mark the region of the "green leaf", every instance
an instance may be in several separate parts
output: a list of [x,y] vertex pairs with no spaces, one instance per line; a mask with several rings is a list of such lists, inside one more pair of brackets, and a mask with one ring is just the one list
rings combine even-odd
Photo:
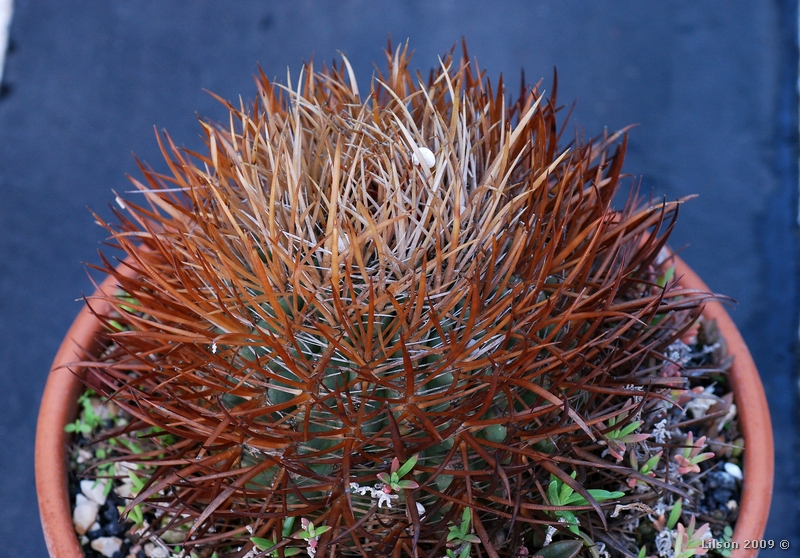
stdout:
[[418,460],[418,456],[414,455],[403,464],[397,471],[397,475],[401,478],[412,470],[416,464]]
[[145,484],[143,480],[139,478],[136,474],[129,470],[128,475],[129,479],[130,477],[131,483],[135,493],[137,494],[143,489]]
[[683,544],[683,532],[679,529],[678,533],[675,539],[673,548],[675,557],[678,558],[687,558],[682,554]]
[[712,458],[715,456],[714,452],[706,452],[693,457],[690,459],[690,463],[694,465],[704,461]]
[[[568,502],[574,493],[574,489],[564,482],[560,489],[559,498],[559,502]],[[561,504],[564,505],[566,504]]]
[[293,538],[298,539],[309,540],[307,539],[313,538],[313,536],[310,531],[311,530],[302,530],[304,531],[300,531],[294,535],[293,534]]
[[268,539],[264,538],[255,537],[251,537],[250,541],[251,540],[259,550],[263,551],[268,549],[278,544],[273,540]]
[[611,492],[606,490],[598,489],[589,489],[588,492],[596,501],[601,502],[607,500],[620,498],[620,497],[624,496],[624,492],[617,491]]
[[674,529],[680,518],[681,513],[682,509],[682,498],[676,502],[671,511],[667,521],[667,528],[671,530]]
[[626,444],[640,442],[646,440],[650,437],[650,434],[641,433],[639,434],[628,434],[617,439],[618,441]]
[[563,501],[561,505],[578,505],[582,506],[584,505],[588,505],[588,501],[581,495],[577,493],[573,493],[567,500]]
[[580,535],[580,530],[578,526],[576,525],[568,525],[568,528],[573,534],[581,536]]
[[548,498],[551,505],[559,506],[562,505],[560,500],[558,496],[558,486],[559,480],[553,478],[550,482],[548,486]]
[[642,423],[641,421],[634,421],[622,429],[621,428],[620,434],[621,436],[625,436],[635,431]]
[[88,434],[92,432],[92,427],[83,421],[79,419],[65,426],[65,431],[71,433],[75,433]]
[[135,454],[141,454],[143,451],[136,443],[130,440],[123,438],[118,438],[119,442],[132,452]]
[[[611,492],[601,489],[587,489],[588,493],[598,502],[602,502],[611,499],[615,499],[624,496],[624,493],[619,491]],[[576,493],[560,505],[588,505],[588,501],[582,496]]]
[[290,516],[285,519],[283,523],[282,530],[282,537],[286,538],[292,535],[291,534],[295,520],[295,516]]
[[664,288],[668,282],[672,280],[675,274],[676,269],[674,265],[667,268],[663,276],[658,277],[657,282],[657,286]]
[[659,452],[648,460],[643,466],[641,470],[642,473],[647,473],[653,470],[657,465],[659,461],[662,456],[663,452]]
[[471,550],[471,546],[467,545],[462,548],[462,549],[459,555],[459,558],[468,558]]
[[316,527],[314,530],[314,536],[318,536],[332,529],[331,528],[330,526],[325,525],[325,526]]
[[579,524],[577,518],[573,512],[563,510],[561,511],[555,511],[556,517],[563,518],[566,522],[570,531],[577,535],[580,535]]
[[465,508],[462,514],[462,519],[460,527],[460,531],[462,535],[466,535],[469,529],[470,522],[471,516],[469,508]]
[[574,513],[566,510],[556,511],[556,515],[565,519],[568,525],[578,525],[579,523]]
[[144,522],[143,514],[142,510],[141,505],[137,504],[130,512],[129,517],[133,520],[136,525],[142,525]]

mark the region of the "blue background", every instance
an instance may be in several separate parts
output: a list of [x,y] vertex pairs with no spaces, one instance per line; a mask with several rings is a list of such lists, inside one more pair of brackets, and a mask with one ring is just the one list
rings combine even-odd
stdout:
[[426,73],[464,35],[471,53],[494,79],[502,71],[513,94],[518,91],[520,70],[549,90],[554,65],[558,67],[560,100],[578,102],[574,120],[587,137],[633,123],[626,171],[642,179],[644,191],[671,199],[694,193],[701,195],[683,207],[672,243],[715,291],[730,295],[740,303],[731,311],[762,373],[772,411],[777,453],[776,488],[766,537],[792,541],[792,551],[763,551],[761,556],[799,556],[796,347],[798,306],[797,231],[797,7],[789,0],[701,1],[584,0],[479,2],[466,0],[373,2],[350,0],[319,2],[115,0],[93,1],[17,0],[0,111],[0,556],[45,556],[34,492],[33,443],[39,400],[53,354],[81,304],[75,299],[93,289],[81,262],[98,262],[98,244],[105,236],[86,209],[87,205],[108,218],[112,192],[131,189],[124,174],[138,175],[131,153],[162,169],[152,127],[166,128],[179,144],[200,148],[197,114],[222,120],[226,113],[204,88],[231,100],[254,97],[253,75],[259,62],[267,75],[285,79],[287,68],[296,76],[304,59],[330,63],[340,50],[348,56],[363,87],[368,83],[375,60],[382,67],[388,33],[397,42],[408,40],[416,53],[411,65]]

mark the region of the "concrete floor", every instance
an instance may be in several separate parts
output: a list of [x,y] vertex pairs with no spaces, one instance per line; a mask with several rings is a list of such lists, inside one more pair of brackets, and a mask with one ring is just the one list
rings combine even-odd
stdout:
[[138,175],[131,152],[161,169],[152,127],[166,128],[179,144],[199,148],[197,114],[219,120],[225,113],[204,88],[231,100],[253,98],[256,63],[272,76],[296,75],[303,60],[330,61],[341,51],[348,55],[362,84],[369,81],[373,60],[382,61],[387,34],[416,48],[413,64],[425,71],[465,35],[473,54],[492,77],[503,71],[514,93],[522,66],[529,82],[542,78],[549,89],[553,65],[558,66],[560,100],[578,99],[575,120],[588,136],[634,123],[626,171],[642,178],[644,190],[672,199],[697,192],[701,197],[685,205],[672,242],[712,288],[740,302],[732,312],[761,370],[773,414],[777,454],[776,489],[766,537],[791,540],[791,551],[764,551],[760,556],[799,556],[797,386],[795,349],[798,323],[797,198],[797,7],[793,0],[620,2],[593,0],[479,2],[466,0],[372,2],[349,0],[315,2],[111,0],[75,4],[51,0],[16,0],[0,106],[0,326],[0,556],[45,556],[34,493],[33,440],[38,403],[52,356],[79,306],[75,299],[93,288],[80,262],[96,262],[98,243],[105,236],[86,210],[87,205],[108,218],[112,192],[130,189],[124,174]]

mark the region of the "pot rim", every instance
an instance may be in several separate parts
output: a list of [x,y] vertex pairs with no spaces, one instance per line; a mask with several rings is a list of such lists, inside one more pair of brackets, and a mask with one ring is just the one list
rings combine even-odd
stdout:
[[[720,333],[727,345],[729,353],[735,355],[729,374],[739,417],[740,427],[745,440],[744,463],[744,476],[739,515],[732,539],[740,543],[740,548],[732,551],[731,558],[751,558],[758,555],[757,549],[744,549],[742,542],[762,539],[765,531],[770,509],[774,478],[774,443],[770,414],[765,392],[758,371],[743,337],[719,300],[710,300],[705,303],[702,314],[708,319],[715,320]],[[707,292],[712,292],[700,277],[679,257],[675,256],[676,277],[682,286]]]
[[[108,276],[85,303],[67,332],[55,356],[43,393],[37,423],[35,446],[35,468],[36,490],[43,532],[49,555],[53,558],[83,558],[84,554],[73,526],[68,483],[68,453],[71,437],[63,428],[77,416],[77,399],[84,388],[86,370],[81,367],[68,368],[67,364],[84,359],[85,355],[100,350],[100,343],[97,336],[102,330],[102,324],[91,311],[103,314],[111,310],[111,304],[101,297],[113,295],[118,288],[115,276]],[[121,263],[117,270],[124,275],[135,275],[131,267]]]
[[[41,402],[37,425],[35,449],[35,474],[37,495],[43,532],[49,555],[53,558],[83,558],[84,555],[73,527],[68,488],[68,454],[70,436],[63,428],[77,416],[77,399],[82,389],[86,371],[78,366],[71,370],[65,366],[100,347],[97,337],[103,326],[90,309],[88,301],[97,314],[107,313],[112,307],[103,297],[112,295],[118,288],[115,276],[109,276],[101,284],[80,311],[67,333],[54,359]],[[765,532],[771,501],[774,476],[774,451],[772,427],[765,393],[755,363],[741,335],[721,303],[715,299],[705,302],[702,314],[707,318],[715,320],[731,354],[735,356],[730,372],[730,376],[745,444],[744,461],[745,480],[742,490],[739,515],[733,537],[733,541],[760,540]],[[680,257],[674,256],[678,283],[685,288],[711,292],[695,272]],[[740,548],[732,553],[732,558],[754,558],[758,550]],[[117,270],[126,275],[133,275],[133,268],[122,263]]]

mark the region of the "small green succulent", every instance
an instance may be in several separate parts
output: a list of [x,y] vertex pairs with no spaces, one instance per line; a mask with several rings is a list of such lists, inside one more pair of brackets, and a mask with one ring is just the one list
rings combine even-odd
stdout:
[[706,437],[704,436],[694,441],[692,431],[687,434],[685,445],[682,451],[674,456],[674,460],[679,464],[678,473],[682,474],[693,473],[700,473],[699,463],[714,457],[714,452],[709,452],[699,453],[706,444]]
[[[555,475],[551,475],[551,479],[547,491],[548,499],[551,505],[556,506],[584,506],[589,504],[584,496],[574,492],[574,489],[559,479]],[[574,512],[566,510],[556,510],[552,513],[558,518],[566,523],[570,531],[577,535],[580,535],[579,522]],[[608,500],[619,498],[625,495],[623,492],[615,491],[611,492],[603,489],[588,489],[587,492],[599,503]],[[577,476],[575,471],[570,475],[573,479]]]
[[384,483],[384,492],[391,493],[391,491],[398,492],[403,489],[414,489],[420,487],[417,482],[410,480],[400,480],[407,474],[412,471],[417,462],[418,458],[415,454],[403,464],[401,466],[399,460],[396,456],[392,461],[389,474],[384,473],[380,473],[376,476]]
[[467,558],[470,553],[472,544],[480,543],[479,537],[470,533],[471,514],[469,509],[465,508],[462,514],[462,518],[460,523],[456,525],[451,525],[448,527],[447,544],[448,548],[447,553],[447,558]]
[[65,426],[64,430],[69,433],[80,433],[86,435],[90,433],[101,424],[101,418],[94,410],[91,399],[96,393],[91,390],[87,390],[79,397],[77,402],[81,409],[79,418]]

